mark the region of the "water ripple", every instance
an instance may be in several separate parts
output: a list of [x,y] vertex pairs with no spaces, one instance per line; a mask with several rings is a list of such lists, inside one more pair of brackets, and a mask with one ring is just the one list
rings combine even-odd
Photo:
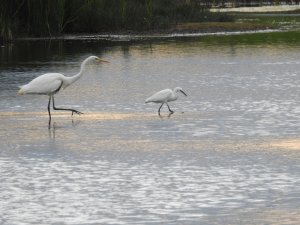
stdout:
[[[104,160],[62,161],[47,161],[43,159],[29,158],[21,158],[17,161],[8,159],[1,159],[1,199],[0,208],[8,224],[32,224],[57,223],[72,224],[95,223],[116,224],[141,223],[182,222],[193,221],[211,214],[210,209],[219,209],[219,214],[226,213],[231,210],[245,207],[252,208],[263,207],[271,196],[287,193],[300,183],[300,177],[282,172],[275,172],[268,167],[261,164],[248,165],[243,167],[235,166],[231,168],[215,165],[203,167],[188,161],[176,160],[163,164],[144,161],[143,163],[130,163],[126,161],[114,162]],[[34,215],[39,211],[39,221]],[[72,217],[76,212],[76,218]]]

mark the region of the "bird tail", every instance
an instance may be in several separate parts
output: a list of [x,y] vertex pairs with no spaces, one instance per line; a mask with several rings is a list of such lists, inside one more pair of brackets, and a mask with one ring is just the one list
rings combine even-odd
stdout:
[[21,86],[19,86],[20,90],[19,89],[18,94],[22,95],[26,94],[25,93],[24,87],[25,85]]
[[147,98],[145,101],[145,103],[147,103],[151,102],[150,98]]

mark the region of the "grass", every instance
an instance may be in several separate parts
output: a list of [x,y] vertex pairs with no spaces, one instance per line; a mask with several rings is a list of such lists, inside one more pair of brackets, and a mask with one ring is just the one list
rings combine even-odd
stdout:
[[175,30],[180,31],[184,31],[191,32],[195,31],[200,32],[208,32],[212,31],[213,32],[222,31],[226,32],[227,31],[239,31],[256,30],[260,30],[274,28],[276,27],[269,24],[254,23],[248,22],[239,23],[235,22],[204,22],[202,23],[180,23],[175,26]]
[[277,32],[265,33],[255,33],[247,34],[216,36],[207,36],[201,37],[201,41],[208,44],[216,46],[221,45],[227,45],[225,44],[232,45],[241,44],[258,46],[259,45],[266,45],[270,43],[273,45],[274,44],[282,44],[280,43],[288,44],[292,46],[297,46],[297,48],[300,44],[300,30],[296,31]]
[[295,29],[300,29],[300,16],[296,15],[297,13],[293,12],[295,13],[287,12],[289,13],[284,12],[280,13],[276,12],[277,13],[243,13],[231,14],[234,18],[235,21],[243,23],[260,24],[266,27],[279,28],[286,29],[284,28],[292,27]]

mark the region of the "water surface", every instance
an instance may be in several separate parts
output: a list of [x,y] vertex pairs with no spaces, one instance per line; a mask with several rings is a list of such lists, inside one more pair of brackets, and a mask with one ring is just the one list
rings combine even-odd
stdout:
[[[298,224],[300,209],[300,195],[299,86],[300,52],[298,34],[287,33],[286,37],[282,34],[262,34],[221,37],[204,37],[180,39],[146,40],[129,42],[90,40],[18,41],[0,49],[0,120],[1,124],[0,137],[1,144],[0,157],[0,224],[210,224],[261,224]],[[79,81],[56,96],[56,104],[77,109],[86,114],[72,116],[67,112],[53,112],[52,128],[48,130],[47,96],[17,96],[18,86],[26,83],[41,74],[48,72],[59,72],[73,76],[79,69],[80,62],[89,55],[97,55],[110,61],[108,65],[90,65],[84,76]],[[188,95],[169,105],[176,112],[170,116],[164,106],[161,118],[157,114],[158,105],[144,103],[145,99],[158,90],[181,86]]]

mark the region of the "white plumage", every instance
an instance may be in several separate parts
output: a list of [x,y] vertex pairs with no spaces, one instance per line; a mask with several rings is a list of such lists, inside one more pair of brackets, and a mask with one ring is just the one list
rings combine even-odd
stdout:
[[57,73],[49,73],[42,75],[34,79],[29,83],[20,87],[19,94],[38,94],[51,95],[55,93],[55,91],[56,91],[62,87],[65,88],[67,85],[67,80],[65,76],[61,74]]
[[165,89],[158,92],[154,94],[145,100],[145,103],[153,102],[154,103],[162,103],[160,107],[159,106],[158,114],[160,114],[160,110],[163,105],[163,104],[167,104],[168,108],[171,113],[173,113],[173,112],[170,108],[168,104],[168,102],[174,101],[178,99],[178,92],[180,92],[187,96],[185,92],[179,87],[177,87],[173,89],[175,90],[167,89]]

